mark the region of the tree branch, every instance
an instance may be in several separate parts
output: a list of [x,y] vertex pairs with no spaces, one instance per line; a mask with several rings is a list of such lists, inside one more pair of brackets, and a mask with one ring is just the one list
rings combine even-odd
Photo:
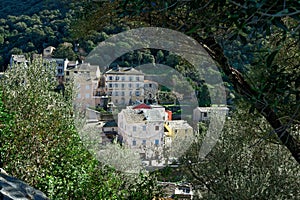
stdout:
[[236,91],[242,96],[252,103],[255,107],[258,112],[265,117],[265,118],[274,130],[280,140],[285,147],[289,150],[296,161],[300,164],[300,142],[289,133],[286,126],[282,124],[279,117],[267,102],[264,94],[260,94],[251,87],[246,81],[240,72],[230,66],[227,59],[224,54],[222,47],[218,44],[214,38],[211,37],[206,39],[199,39],[211,57],[218,63],[220,67],[229,78],[231,81]]

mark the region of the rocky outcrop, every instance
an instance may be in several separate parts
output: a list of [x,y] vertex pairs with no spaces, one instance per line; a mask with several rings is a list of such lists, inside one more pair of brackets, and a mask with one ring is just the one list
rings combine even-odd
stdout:
[[1,172],[0,173],[0,200],[49,200],[49,198],[43,193],[42,192],[31,187],[22,181],[8,175],[4,170],[0,168]]

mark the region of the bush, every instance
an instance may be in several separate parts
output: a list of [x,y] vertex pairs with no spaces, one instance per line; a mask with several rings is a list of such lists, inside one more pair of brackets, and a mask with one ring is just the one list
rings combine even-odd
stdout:
[[9,173],[42,191],[51,199],[127,199],[131,196],[143,196],[147,199],[155,193],[156,189],[154,186],[155,180],[150,176],[143,174],[140,176],[128,176],[106,166],[102,166],[86,149],[75,129],[74,111],[72,105],[73,93],[72,88],[72,83],[65,86],[64,96],[60,93],[54,92],[57,83],[55,78],[55,70],[49,66],[44,66],[42,61],[36,61],[27,67],[20,65],[7,72],[1,82],[3,93],[3,105],[0,101],[1,131],[1,155],[4,162],[4,169]]

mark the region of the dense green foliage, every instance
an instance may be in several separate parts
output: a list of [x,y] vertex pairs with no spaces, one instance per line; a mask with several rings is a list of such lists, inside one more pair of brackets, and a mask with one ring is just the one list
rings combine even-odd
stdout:
[[66,1],[46,0],[45,1],[33,0],[20,1],[16,0],[2,0],[0,3],[0,18],[5,18],[9,15],[19,16],[22,15],[26,15],[30,16],[34,14],[36,14],[43,10],[46,10],[61,9],[62,11],[67,9],[67,6]]
[[[205,48],[216,62],[222,73],[228,91],[228,104],[235,97],[243,97],[247,103],[238,106],[232,119],[228,121],[221,141],[206,159],[202,160],[197,157],[200,144],[196,143],[191,150],[183,159],[183,163],[188,163],[177,177],[188,176],[206,199],[244,199],[255,198],[278,199],[299,199],[299,165],[291,158],[290,154],[300,163],[299,105],[300,97],[299,59],[300,19],[299,14],[300,2],[292,0],[282,1],[247,0],[239,1],[209,0],[179,1],[175,0],[155,1],[128,0],[120,1],[60,1],[50,0],[43,3],[32,0],[27,2],[13,1],[2,1],[0,18],[0,71],[5,69],[11,54],[24,53],[28,58],[33,53],[41,53],[43,48],[51,45],[57,48],[54,56],[72,59],[83,59],[97,44],[110,36],[133,28],[149,26],[165,27],[182,32],[198,40]],[[80,198],[93,199],[149,199],[154,193],[155,180],[142,174],[136,182],[130,177],[100,165],[85,149],[76,132],[71,105],[71,98],[66,99],[59,94],[52,92],[56,82],[43,73],[33,76],[27,80],[27,70],[21,68],[9,72],[2,85],[4,106],[0,102],[1,130],[1,155],[4,161],[4,167],[9,172],[47,193],[52,199],[76,199]],[[157,49],[143,49],[138,51],[129,52],[115,61],[111,66],[136,66],[147,63],[157,63],[170,66],[179,71],[197,91],[200,106],[210,106],[210,101],[206,84],[193,73],[193,69],[188,63],[172,53]],[[40,69],[37,64],[31,70],[36,72]],[[185,87],[177,80],[178,87]],[[64,42],[72,43],[66,46]]]
[[31,16],[25,15],[16,16],[12,15],[9,15],[4,18],[0,19],[0,45],[1,49],[0,54],[0,64],[4,70],[9,61],[11,54],[25,54],[28,60],[31,58],[32,53],[42,53],[43,48],[50,46],[56,46],[61,43],[65,40],[70,40],[68,34],[68,28],[70,25],[70,14],[65,13],[61,13],[60,10],[43,10],[38,13]]
[[272,133],[272,129],[261,116],[256,113],[249,114],[245,108],[247,105],[243,103],[237,106],[239,108],[227,122],[224,128],[223,135],[219,138],[218,143],[215,147],[205,159],[198,159],[201,142],[193,146],[183,159],[184,165],[182,171],[187,172],[190,176],[189,180],[193,180],[194,184],[205,199],[299,199],[300,195],[300,190],[299,186],[300,182],[300,167],[289,155],[286,149],[276,141],[276,137]]
[[[0,134],[1,136],[8,135],[9,135],[10,131],[10,129],[9,129],[11,125],[12,120],[12,116],[5,108],[2,99],[2,88],[0,85]],[[0,154],[0,166],[2,169],[3,165],[3,161],[4,151],[5,147],[2,142],[3,142],[1,139],[0,146],[1,149]]]
[[[51,66],[45,66],[40,61],[36,61],[28,67],[18,66],[13,69],[6,72],[4,77],[1,81],[4,104],[0,103],[1,125],[1,155],[5,170],[9,173],[46,193],[49,198],[54,199],[148,199],[154,196],[157,191],[155,181],[152,176],[142,173],[139,175],[128,175],[120,173],[99,163],[85,147],[82,143],[75,127],[74,112],[72,105],[73,94],[72,89],[72,83],[65,86],[65,97],[60,93],[54,92],[57,83],[54,77],[55,72]],[[9,121],[8,114],[15,116]]]

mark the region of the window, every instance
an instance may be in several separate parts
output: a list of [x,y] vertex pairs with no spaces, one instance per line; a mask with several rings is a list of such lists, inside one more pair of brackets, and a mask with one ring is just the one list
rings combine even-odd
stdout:
[[150,89],[152,86],[152,84],[149,84]]
[[141,86],[137,83],[136,86],[138,88]]
[[130,89],[132,86],[132,84],[130,83],[128,85]]
[[136,126],[133,126],[133,131],[136,132]]
[[156,139],[155,141],[155,145],[159,145],[159,140]]
[[91,89],[90,88],[89,84],[88,86],[87,84],[85,88],[87,89],[85,90],[87,90]]
[[125,96],[125,92],[123,90],[121,94],[123,96]]
[[143,126],[143,131],[146,131],[146,126]]
[[115,90],[115,96],[118,96],[119,95],[117,90],[116,92]]
[[111,76],[109,76],[109,80],[113,80],[113,77]]
[[116,99],[115,102],[115,104],[118,104],[118,99]]
[[136,81],[139,81],[140,80],[139,77],[136,77]]
[[63,69],[58,69],[58,73],[63,73]]
[[116,82],[115,84],[115,88],[118,88],[118,84]]
[[88,92],[85,96],[86,98],[90,98],[90,94]]
[[159,130],[159,126],[155,126],[155,130],[158,131]]
[[119,80],[119,77],[117,75],[115,79],[118,80]]
[[207,117],[207,112],[204,112],[203,115],[205,117]]
[[81,94],[79,93],[78,92],[77,98],[81,98]]
[[121,87],[124,88],[125,86],[125,84],[121,84]]
[[109,88],[112,88],[112,84],[109,84]]
[[136,91],[135,94],[136,96],[140,96],[140,92],[138,91]]
[[125,81],[125,77],[123,75],[121,79],[123,81]]
[[133,140],[132,145],[135,146],[136,146],[136,142],[137,141]]
[[142,143],[144,145],[146,145],[146,140],[143,140]]
[[190,193],[190,188],[186,187],[180,187],[177,189],[181,190],[185,193]]
[[129,77],[129,81],[132,81],[133,80],[132,77]]
[[66,74],[66,76],[69,76],[69,71],[67,71]]

